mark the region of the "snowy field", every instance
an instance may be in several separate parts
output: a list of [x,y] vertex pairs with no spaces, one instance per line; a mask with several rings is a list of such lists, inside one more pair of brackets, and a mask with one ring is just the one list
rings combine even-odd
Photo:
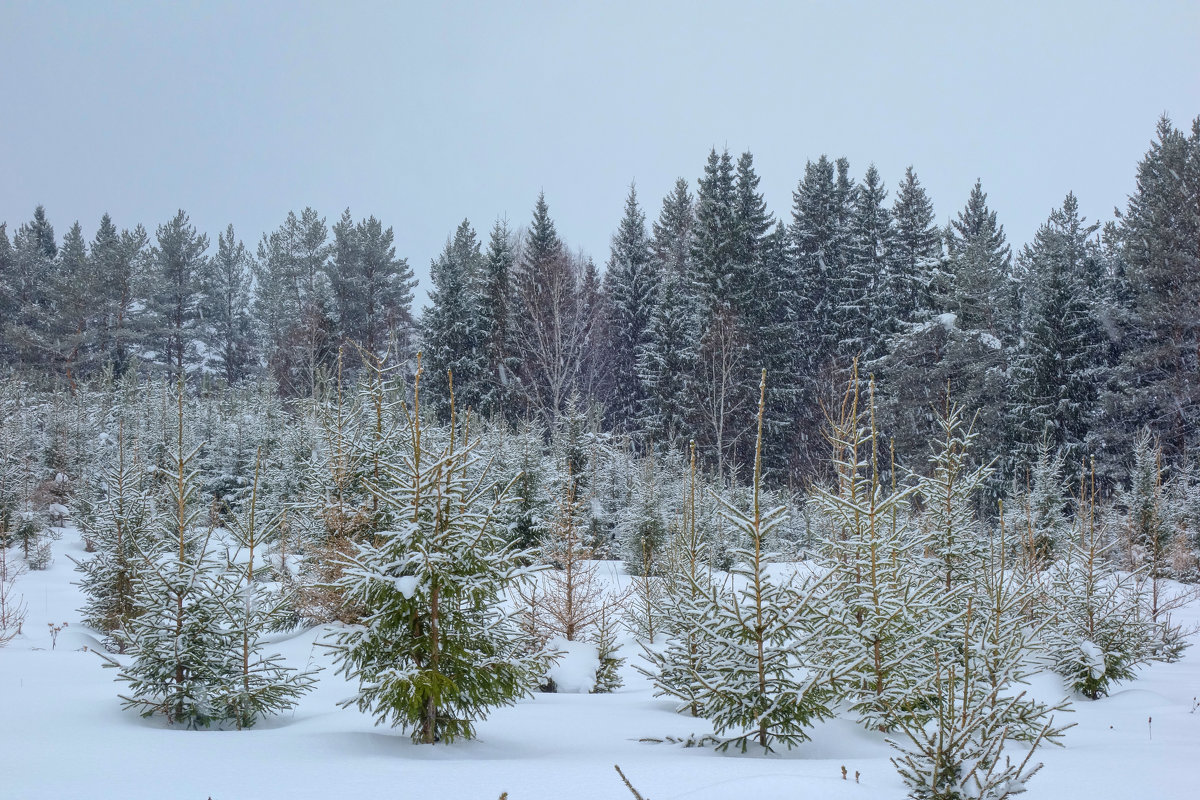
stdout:
[[[790,752],[767,756],[729,754],[639,740],[707,733],[704,722],[673,713],[671,702],[653,699],[649,683],[626,662],[624,687],[611,695],[543,694],[497,711],[478,727],[478,740],[445,746],[417,746],[402,731],[376,727],[369,716],[337,706],[354,688],[330,670],[321,673],[318,686],[292,712],[245,731],[191,731],[171,728],[120,709],[115,671],[102,668],[98,641],[78,622],[82,599],[71,559],[85,556],[75,531],[69,530],[54,544],[55,558],[49,570],[25,574],[16,585],[29,606],[23,634],[0,650],[0,799],[89,798],[249,800],[253,798],[482,798],[600,800],[632,797],[612,767],[618,763],[646,800],[845,798],[888,800],[906,796],[882,737],[839,719],[814,728],[811,741]],[[1076,700],[1064,748],[1047,747],[1037,756],[1046,766],[1031,782],[1027,798],[1193,798],[1200,792],[1200,647],[1192,647],[1178,664],[1150,664],[1139,677],[1100,701]],[[294,666],[329,661],[316,643],[323,628],[279,638],[272,645]],[[1032,688],[1042,700],[1061,697],[1061,680],[1044,674]],[[1200,608],[1194,603],[1179,615],[1186,627],[1200,622]],[[68,623],[53,647],[48,624]],[[633,661],[637,655],[629,645],[621,653]]]

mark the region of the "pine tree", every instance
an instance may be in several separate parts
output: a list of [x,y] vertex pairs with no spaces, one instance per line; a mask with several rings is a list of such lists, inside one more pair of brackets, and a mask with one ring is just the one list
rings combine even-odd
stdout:
[[494,521],[495,510],[486,483],[470,478],[475,443],[467,442],[452,411],[449,428],[442,432],[421,427],[420,374],[418,369],[409,426],[411,448],[381,469],[381,478],[370,483],[372,493],[397,516],[395,529],[378,531],[370,540],[357,545],[337,586],[366,610],[362,625],[337,634],[332,646],[340,673],[360,684],[357,695],[344,703],[372,713],[378,721],[411,728],[414,741],[429,744],[474,736],[476,722],[495,706],[510,704],[528,693],[545,669],[545,659],[530,649],[511,616],[498,603],[502,592],[525,578],[519,561],[528,555],[508,548]]
[[52,363],[54,351],[46,323],[53,319],[53,289],[56,279],[58,248],[53,227],[48,220],[44,208],[40,205],[35,208],[33,220],[18,227],[14,235],[12,265],[8,278],[9,312],[4,319],[5,337],[9,349],[16,361],[27,366],[44,367]]
[[[311,394],[316,390],[318,372],[331,366],[336,359],[337,345],[330,306],[334,300],[328,274],[329,248],[327,244],[328,232],[325,222],[313,209],[307,208],[298,216],[291,211],[279,229],[264,236],[259,245],[256,262],[255,314],[262,327],[262,346],[269,373],[286,395]],[[359,278],[362,270],[356,268],[350,275]],[[362,289],[360,280],[355,286],[356,292]],[[355,267],[364,259],[358,257]]]
[[140,308],[149,293],[148,234],[141,225],[119,233],[106,213],[103,218],[91,247],[91,256],[97,281],[98,296],[92,299],[98,308],[99,327],[97,345],[103,352],[103,363],[111,365],[115,377],[124,376],[131,366],[148,324],[145,309]]

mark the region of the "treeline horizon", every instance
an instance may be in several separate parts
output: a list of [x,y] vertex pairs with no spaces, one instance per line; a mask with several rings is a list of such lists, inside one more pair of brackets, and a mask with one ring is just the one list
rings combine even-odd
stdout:
[[1072,479],[1094,462],[1102,483],[1124,480],[1136,437],[1144,428],[1160,441],[1167,463],[1185,465],[1200,442],[1200,119],[1184,132],[1164,116],[1137,171],[1137,188],[1113,220],[1087,222],[1070,191],[1030,241],[1015,252],[979,181],[949,225],[938,226],[932,202],[911,166],[891,193],[873,164],[857,179],[846,158],[809,161],[784,218],[766,207],[751,153],[711,152],[695,185],[680,177],[650,223],[632,184],[603,269],[559,238],[546,198],[539,194],[528,227],[516,232],[500,218],[483,237],[464,219],[430,267],[429,305],[419,317],[413,310],[414,272],[396,252],[393,230],[372,215],[356,220],[348,209],[331,225],[312,208],[294,212],[250,249],[230,224],[213,239],[196,229],[183,209],[151,233],[141,224],[121,230],[106,213],[90,242],[77,220],[59,241],[43,206],[13,230],[0,222],[0,362],[17,373],[70,387],[102,378],[167,376],[196,386],[270,378],[284,397],[311,397],[330,381],[353,379],[363,358],[412,374],[421,351],[425,388],[435,415],[448,414],[451,379],[458,408],[511,422],[584,413],[596,430],[627,436],[638,450],[679,449],[694,439],[708,467],[729,478],[752,465],[759,374],[769,374],[763,466],[772,481],[796,486],[821,476],[829,452],[823,428],[852,365],[871,377],[888,465],[919,466],[940,412],[957,403],[975,414],[978,459],[996,464],[990,496],[998,499],[1045,452],[1060,454]]

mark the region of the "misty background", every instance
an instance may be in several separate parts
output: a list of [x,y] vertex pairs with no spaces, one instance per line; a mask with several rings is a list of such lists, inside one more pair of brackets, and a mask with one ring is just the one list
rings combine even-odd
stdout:
[[356,217],[372,214],[395,229],[397,254],[408,258],[418,275],[417,306],[425,301],[429,263],[464,216],[484,232],[499,215],[524,226],[542,189],[564,241],[604,263],[630,181],[636,180],[643,207],[656,210],[677,177],[698,178],[710,147],[753,151],[770,211],[786,218],[806,160],[846,155],[857,178],[873,161],[892,190],[909,164],[915,167],[943,223],[960,208],[978,177],[1013,244],[1024,243],[1070,189],[1088,218],[1107,220],[1133,189],[1134,167],[1154,135],[1154,121],[1164,112],[1183,125],[1200,110],[1200,4],[1192,2],[1087,3],[518,3],[110,3],[0,2],[0,73],[5,77],[0,126],[0,218],[15,226],[40,202],[61,231],[78,218],[89,238],[106,210],[118,226],[157,225],[184,207],[200,230],[214,234],[230,222],[251,247],[291,211],[310,204],[332,223],[348,205]]

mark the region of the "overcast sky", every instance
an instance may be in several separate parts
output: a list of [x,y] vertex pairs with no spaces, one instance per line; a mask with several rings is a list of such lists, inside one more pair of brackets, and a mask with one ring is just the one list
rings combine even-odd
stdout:
[[13,230],[43,203],[60,236],[78,218],[90,239],[105,210],[123,227],[142,222],[151,230],[182,207],[211,239],[230,221],[249,245],[280,224],[288,211],[311,205],[333,222],[347,205],[357,218],[373,214],[395,229],[397,248],[423,279],[447,235],[466,216],[484,236],[498,215],[523,225],[541,188],[564,240],[604,263],[631,179],[651,220],[677,176],[695,185],[710,147],[753,152],[768,204],[777,217],[790,218],[791,195],[808,159],[846,155],[857,178],[874,161],[891,189],[911,163],[930,192],[942,223],[961,207],[978,176],[1014,246],[1024,242],[1070,189],[1090,218],[1108,219],[1133,188],[1134,169],[1164,111],[1182,128],[1200,113],[1200,2],[952,3],[582,3],[18,2],[0,0],[0,218]]

